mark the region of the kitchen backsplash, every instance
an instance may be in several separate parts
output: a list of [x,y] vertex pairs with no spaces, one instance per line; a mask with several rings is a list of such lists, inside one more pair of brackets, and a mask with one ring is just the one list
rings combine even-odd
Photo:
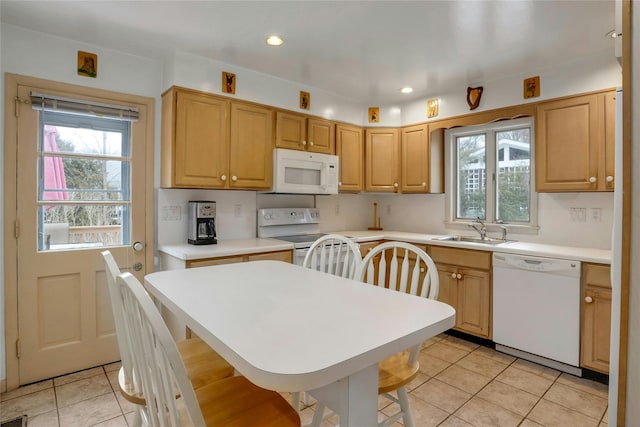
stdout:
[[[343,194],[324,196],[263,194],[250,191],[157,189],[157,245],[185,243],[187,232],[186,208],[189,200],[215,200],[217,208],[216,225],[219,240],[251,238],[256,236],[257,209],[272,207],[318,207],[321,212],[321,230],[325,232],[340,230],[364,230],[373,224],[373,202],[378,203],[378,213],[383,229],[388,230],[435,234],[473,234],[473,230],[449,230],[445,228],[445,196],[441,194],[417,195]],[[611,233],[613,217],[613,193],[540,193],[538,201],[540,228],[538,234],[509,234],[509,238],[524,241],[571,246],[609,249],[611,244]]]

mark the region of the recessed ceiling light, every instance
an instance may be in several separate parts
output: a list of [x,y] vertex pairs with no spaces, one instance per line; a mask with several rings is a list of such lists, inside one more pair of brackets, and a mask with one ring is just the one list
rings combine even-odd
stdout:
[[409,93],[413,92],[413,89],[410,87],[405,87],[401,89],[401,92],[406,94]]
[[283,44],[283,40],[278,36],[276,35],[272,35],[268,37],[267,36],[266,42],[268,45],[273,46],[278,46]]

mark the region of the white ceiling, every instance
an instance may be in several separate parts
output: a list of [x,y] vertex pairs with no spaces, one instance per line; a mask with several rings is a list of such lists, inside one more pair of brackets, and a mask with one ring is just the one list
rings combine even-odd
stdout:
[[[537,72],[547,67],[596,55],[613,57],[613,41],[604,34],[614,28],[614,1],[576,1],[527,0],[495,1],[111,1],[19,1],[1,0],[0,13],[2,22],[147,57],[165,58],[175,51],[183,51],[262,72],[364,102],[389,103],[436,95],[505,77]],[[274,33],[282,36],[286,42],[280,47],[268,47],[264,42],[267,35]],[[408,85],[414,87],[414,94],[401,95],[398,89]]]

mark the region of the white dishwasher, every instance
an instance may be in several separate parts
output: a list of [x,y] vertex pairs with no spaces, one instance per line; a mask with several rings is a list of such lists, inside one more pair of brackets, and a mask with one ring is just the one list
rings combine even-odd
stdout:
[[497,253],[493,253],[493,338],[497,350],[577,375],[581,374],[579,367],[580,333],[580,283],[581,265],[579,261]]

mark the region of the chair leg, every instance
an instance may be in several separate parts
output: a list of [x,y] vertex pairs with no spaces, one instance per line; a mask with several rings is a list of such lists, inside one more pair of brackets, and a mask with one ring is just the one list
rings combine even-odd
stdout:
[[292,392],[291,395],[291,403],[294,409],[299,413],[301,408],[300,407],[300,392]]
[[311,426],[314,427],[319,427],[322,422],[325,408],[325,405],[319,402],[316,405],[313,416]]
[[397,391],[398,399],[401,409],[403,415],[402,416],[404,423],[404,427],[414,427],[413,418],[412,419],[411,409],[409,405],[408,395],[405,387],[400,387]]

